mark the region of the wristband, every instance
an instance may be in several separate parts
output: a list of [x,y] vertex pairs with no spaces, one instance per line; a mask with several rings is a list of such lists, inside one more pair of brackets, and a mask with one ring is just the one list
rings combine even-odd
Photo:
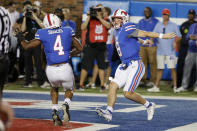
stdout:
[[163,35],[164,34],[159,34],[159,38],[162,39]]
[[144,40],[142,44],[143,45],[147,45],[148,41],[147,43],[147,40]]

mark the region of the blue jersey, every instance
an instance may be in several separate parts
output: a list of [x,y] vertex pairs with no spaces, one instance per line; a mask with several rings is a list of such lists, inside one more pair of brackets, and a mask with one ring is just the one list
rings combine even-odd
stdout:
[[136,25],[133,23],[129,23],[131,22],[124,24],[122,27],[116,30],[115,31],[115,37],[116,43],[115,43],[117,51],[119,55],[122,62],[123,63],[128,63],[132,60],[138,60],[140,59],[139,55],[140,45],[137,41],[138,41],[137,37],[129,38],[128,35],[136,30]]
[[66,20],[68,21],[65,20],[63,21],[62,22],[62,27],[70,26],[76,33],[76,26],[75,22],[71,20]]
[[[151,32],[155,29],[154,28],[158,22],[158,20],[153,17],[148,18],[150,19],[144,19],[146,18],[141,19],[138,24],[138,29]],[[145,39],[150,39],[150,37],[144,37],[140,39],[147,40]],[[149,47],[151,45],[145,45],[141,44],[141,46],[145,47]],[[156,46],[156,39],[154,39],[154,44],[151,46]]]
[[62,27],[64,28],[48,29],[39,29],[35,35],[35,39],[39,39],[42,43],[44,48],[45,56],[46,54],[47,65],[56,64],[67,62],[69,61],[69,57],[71,48],[72,40],[72,36],[75,35],[73,29],[69,27]]

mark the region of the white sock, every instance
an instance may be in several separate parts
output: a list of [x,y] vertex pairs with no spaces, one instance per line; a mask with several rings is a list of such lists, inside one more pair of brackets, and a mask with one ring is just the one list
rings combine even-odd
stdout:
[[113,111],[113,107],[109,106],[107,106],[107,110],[111,111],[109,112],[112,113]]
[[59,104],[53,104],[52,109],[53,110],[57,110],[58,111],[59,110],[58,105]]
[[67,103],[69,106],[71,102],[70,98],[65,98],[64,103]]
[[147,102],[143,105],[147,108],[152,104],[148,101],[145,101]]

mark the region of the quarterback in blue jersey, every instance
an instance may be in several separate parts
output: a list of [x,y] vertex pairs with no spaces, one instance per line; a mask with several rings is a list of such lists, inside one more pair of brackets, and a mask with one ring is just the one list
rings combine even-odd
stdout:
[[175,37],[177,35],[174,33],[164,34],[160,34],[152,32],[148,32],[141,30],[136,29],[136,25],[133,23],[128,22],[129,17],[126,11],[121,9],[118,9],[113,13],[112,18],[112,23],[115,29],[115,45],[118,53],[120,57],[122,63],[119,65],[116,71],[115,76],[111,83],[110,82],[110,86],[108,94],[108,104],[106,110],[100,109],[102,108],[97,108],[96,111],[98,115],[104,118],[108,121],[112,121],[112,114],[114,105],[116,101],[117,95],[117,91],[118,89],[123,87],[124,96],[128,99],[145,106],[147,110],[147,118],[148,120],[152,120],[154,114],[155,104],[152,102],[150,102],[145,99],[140,95],[134,92],[144,74],[145,70],[144,66],[141,59],[140,58],[139,54],[140,46],[138,42],[138,37],[148,37],[157,38],[170,39]]
[[[60,118],[59,119],[59,114],[58,109],[59,111],[58,102],[58,87],[62,86],[64,88],[65,94],[65,98],[63,106],[62,104],[63,114],[63,118],[66,123],[70,120],[69,109],[69,104],[71,103],[71,99],[73,95],[74,83],[74,77],[72,69],[69,63],[69,56],[73,54],[79,53],[82,49],[82,47],[78,40],[76,38],[73,30],[69,27],[61,27],[61,21],[56,15],[52,14],[49,14],[45,16],[43,23],[45,27],[45,29],[39,29],[35,35],[35,39],[31,41],[27,42],[23,40],[21,43],[24,48],[26,49],[33,48],[41,44],[43,45],[46,58],[47,62],[46,73],[49,81],[52,86],[51,91],[51,97],[53,106],[52,107],[52,116],[54,123],[54,125],[62,125],[62,122]],[[71,52],[71,47],[72,43],[75,47]]]

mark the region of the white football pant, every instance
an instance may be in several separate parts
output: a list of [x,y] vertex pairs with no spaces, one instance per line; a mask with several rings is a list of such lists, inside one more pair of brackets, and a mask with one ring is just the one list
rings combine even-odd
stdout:
[[74,82],[74,78],[73,71],[69,63],[67,63],[65,64],[55,65],[47,66],[46,70],[46,74],[48,79],[52,86],[53,87],[58,87],[62,86],[65,92],[68,89],[73,90],[74,88],[75,83]]
[[117,85],[118,83],[119,88],[125,87],[123,89],[123,91],[134,92],[137,87],[138,87],[139,83],[143,76],[145,72],[144,64],[143,64],[142,60],[137,60],[135,61],[131,61],[132,64],[128,66],[125,70],[121,69],[121,65],[119,65],[116,71],[114,79],[112,81],[116,83]]

